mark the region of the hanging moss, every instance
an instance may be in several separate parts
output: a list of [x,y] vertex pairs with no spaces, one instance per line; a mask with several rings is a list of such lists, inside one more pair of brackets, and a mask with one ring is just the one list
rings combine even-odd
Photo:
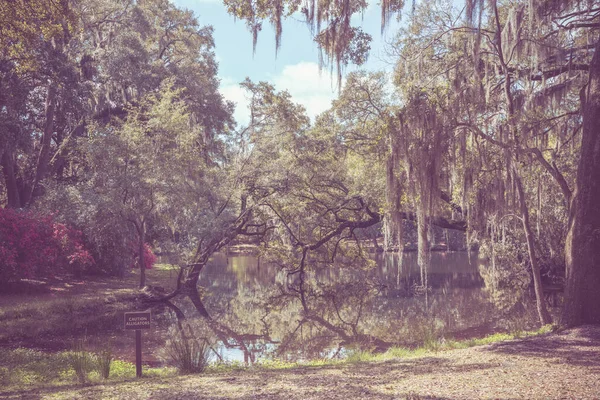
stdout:
[[[398,118],[397,128],[390,142],[390,154],[387,171],[387,194],[390,210],[386,235],[394,234],[396,240],[402,241],[401,220],[397,215],[401,205],[398,197],[404,190],[412,201],[416,211],[418,236],[418,261],[421,272],[421,285],[427,287],[427,272],[429,268],[430,252],[429,240],[430,222],[431,218],[438,210],[438,200],[440,196],[440,178],[442,170],[442,162],[449,149],[449,136],[446,128],[447,124],[441,113],[424,92],[415,91],[412,95]],[[399,170],[406,171],[405,178],[401,181],[397,180]]]

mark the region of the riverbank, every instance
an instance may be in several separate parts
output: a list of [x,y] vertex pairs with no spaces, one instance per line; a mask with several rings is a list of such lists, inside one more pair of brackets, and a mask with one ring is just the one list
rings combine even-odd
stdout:
[[500,342],[489,345],[437,352],[433,351],[410,357],[400,357],[378,362],[347,362],[329,365],[296,367],[281,369],[259,367],[242,370],[230,370],[201,375],[155,377],[83,387],[75,385],[57,388],[50,387],[28,391],[0,392],[0,398],[11,399],[21,398],[28,399],[50,398],[55,399],[96,399],[100,398],[121,399],[383,399],[490,399],[499,398],[546,399],[551,398],[600,399],[600,326],[585,326],[558,333]]

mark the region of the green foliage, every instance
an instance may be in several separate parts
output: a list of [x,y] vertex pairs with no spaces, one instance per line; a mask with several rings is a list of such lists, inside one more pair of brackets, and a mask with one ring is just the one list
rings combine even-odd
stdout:
[[[205,214],[197,212],[206,206],[205,199],[215,200],[214,191],[205,189],[223,182],[223,171],[209,176],[209,168],[225,161],[228,151],[224,138],[232,124],[232,107],[219,94],[212,28],[200,26],[191,11],[182,10],[163,0],[154,0],[134,4],[113,0],[94,0],[85,4],[60,0],[45,8],[42,2],[14,2],[0,7],[0,20],[4,21],[0,42],[2,71],[1,92],[11,94],[0,98],[2,144],[0,151],[4,172],[0,192],[1,204],[17,208],[34,206],[47,213],[58,213],[59,219],[83,231],[85,240],[97,262],[94,269],[121,275],[132,262],[131,245],[139,234],[135,224],[143,226],[142,235],[153,241],[161,240],[167,249],[176,231],[195,241],[194,227],[212,227],[195,223]],[[178,201],[190,206],[191,210],[174,206]],[[182,243],[183,253],[194,243]],[[38,157],[40,145],[46,157]],[[30,74],[21,80],[23,70]]]
[[175,328],[170,328],[170,335],[165,344],[164,350],[166,355],[176,367],[181,374],[200,373],[204,371],[209,364],[211,352],[211,348],[207,339],[202,337],[196,337],[192,331],[190,325],[187,325],[187,333],[185,329],[179,330]]
[[440,350],[442,346],[442,344],[439,337],[432,332],[431,331],[427,331],[427,333],[424,338],[423,341],[423,348],[430,351],[436,352]]
[[62,218],[83,230],[85,243],[90,249],[96,261],[95,270],[119,276],[123,276],[132,262],[133,258],[131,242],[136,234],[133,227],[128,224],[124,224],[120,216],[114,212],[112,203],[90,184],[82,184],[75,186],[58,183],[48,183],[47,193],[42,204],[37,207],[44,210],[58,210]]
[[[12,349],[4,348],[0,350],[0,384],[3,390],[23,390],[49,387],[72,386],[74,380],[80,381],[79,375],[89,383],[104,382],[108,380],[102,377],[102,373],[95,370],[96,364],[93,360],[103,356],[90,353],[84,351],[76,356],[74,351],[56,352],[45,352],[23,348]],[[135,364],[116,359],[111,362],[110,377],[111,382],[135,379],[136,373]],[[144,373],[145,377],[173,377],[175,373],[174,369],[169,367],[159,368],[152,368],[144,367]],[[83,370],[87,371],[84,377]],[[77,369],[81,370],[78,374]]]
[[211,363],[206,367],[205,371],[208,373],[218,373],[234,371],[239,371],[246,370],[250,367],[245,363],[237,361],[216,361],[218,362]]
[[415,350],[413,350],[403,347],[392,347],[386,351],[385,355],[388,356],[392,358],[404,358],[409,356],[414,353]]
[[531,282],[531,278],[527,268],[527,248],[518,231],[514,233],[508,231],[502,240],[485,239],[481,241],[479,256],[487,261],[479,264],[479,271],[486,284],[486,289],[490,294],[491,300],[498,309],[507,312],[522,301]]
[[0,7],[0,52],[3,57],[19,60],[17,70],[22,74],[36,70],[43,66],[43,59],[35,50],[46,43],[53,40],[59,41],[75,30],[76,17],[67,0],[49,2],[36,0],[18,0],[16,1],[3,2]]
[[51,354],[31,349],[21,348],[14,349],[2,348],[0,351],[0,383],[4,388],[19,387],[24,387],[43,384],[49,384],[59,381],[63,378],[70,368],[70,361],[68,355],[64,353],[58,354]]
[[111,369],[111,363],[113,362],[114,356],[110,347],[107,347],[99,352],[96,358],[98,371],[103,379],[108,379],[110,375]]
[[[311,125],[303,107],[294,103],[290,95],[265,82],[241,84],[250,93],[252,121],[236,137],[230,136],[231,108],[219,93],[211,27],[200,27],[193,14],[162,0],[135,2],[95,0],[89,3],[58,1],[46,8],[39,1],[6,3],[1,9],[0,133],[3,177],[1,206],[39,208],[81,228],[101,270],[120,273],[131,263],[131,243],[156,242],[163,250],[177,252],[177,263],[209,259],[211,252],[243,231],[234,217],[247,209],[252,229],[267,229],[264,237],[253,231],[245,232],[270,244],[265,256],[296,277],[280,286],[275,311],[292,303],[311,331],[334,333],[344,339],[365,331],[362,309],[371,306],[380,287],[367,279],[355,284],[347,275],[360,274],[372,266],[360,242],[380,235],[380,220],[394,221],[397,241],[402,242],[400,218],[417,219],[422,286],[427,294],[428,225],[439,217],[461,219],[459,227],[468,226],[468,239],[477,238],[482,254],[493,261],[481,271],[493,302],[505,311],[513,310],[529,285],[529,270],[538,258],[553,273],[561,271],[570,195],[579,150],[577,136],[581,118],[579,93],[587,83],[584,69],[565,62],[565,54],[584,63],[590,58],[588,35],[577,29],[567,35],[547,20],[536,21],[524,2],[480,2],[482,30],[467,26],[449,2],[420,3],[394,45],[398,59],[394,79],[397,92],[392,97],[384,73],[351,73],[334,107]],[[246,21],[256,37],[264,20],[274,24],[278,43],[283,19],[300,10],[315,30],[316,42],[337,67],[366,61],[370,37],[351,24],[351,17],[367,7],[367,2],[349,3],[226,0],[229,12]],[[6,326],[7,335],[38,335],[57,328],[59,317],[81,315],[81,306],[74,301],[57,304],[57,314],[35,327],[21,322],[23,315],[43,316],[43,311],[17,308],[2,312],[15,317]],[[205,368],[205,342],[182,336],[170,346],[186,372]],[[417,333],[428,351],[443,349],[442,330],[435,326]],[[526,249],[520,231],[529,208],[538,245]],[[341,259],[345,269],[332,285],[314,278]],[[382,24],[403,6],[404,1],[382,1]],[[87,376],[82,357],[74,371],[81,381]],[[257,320],[236,324],[257,331],[263,327]],[[241,315],[247,302],[230,302],[232,309]],[[79,328],[82,323],[69,317],[64,330]],[[525,182],[524,193],[516,193],[516,180]],[[355,352],[349,358],[359,361],[370,356]],[[522,336],[523,326],[514,326],[512,336]],[[450,205],[440,202],[443,193],[449,193]],[[546,77],[549,68],[558,68],[557,76]],[[564,197],[555,199],[559,185]]]
[[130,378],[136,376],[136,367],[134,363],[127,362],[120,360],[113,360],[111,367],[111,376],[114,378]]
[[371,362],[384,361],[394,359],[410,358],[426,356],[427,354],[456,349],[462,349],[477,346],[488,345],[499,342],[547,334],[555,331],[556,327],[552,325],[547,325],[535,331],[525,331],[509,333],[498,333],[479,338],[463,340],[439,340],[439,338],[425,338],[423,346],[414,348],[396,347],[392,347],[383,353],[374,353],[362,350],[353,351],[343,360],[350,363],[363,362]]
[[352,352],[347,356],[346,361],[350,363],[366,362],[371,361],[375,361],[373,360],[377,357],[371,353],[367,351],[358,350]]
[[[328,61],[337,68],[338,84],[341,84],[341,76],[343,68],[351,62],[357,65],[362,65],[367,60],[370,48],[371,36],[363,32],[361,28],[352,26],[353,16],[363,13],[370,4],[366,1],[355,2],[351,5],[313,1],[309,2],[303,2],[288,0],[248,3],[241,0],[225,0],[224,3],[229,13],[235,17],[245,21],[253,37],[253,47],[255,48],[263,23],[267,22],[273,25],[277,52],[281,43],[282,27],[283,20],[301,12],[322,53],[326,56]],[[387,0],[380,3],[382,12],[382,31],[392,15],[399,15],[405,3],[403,0]]]
[[68,356],[70,365],[75,372],[79,383],[84,384],[88,382],[88,375],[94,368],[96,361],[96,357],[85,349],[85,339],[75,339],[73,343],[72,349]]

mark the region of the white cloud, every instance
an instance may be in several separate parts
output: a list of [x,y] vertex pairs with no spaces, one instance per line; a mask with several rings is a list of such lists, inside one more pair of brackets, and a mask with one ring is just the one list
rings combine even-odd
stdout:
[[[308,115],[313,121],[317,115],[331,107],[331,101],[337,97],[337,78],[331,75],[330,71],[326,68],[320,71],[316,63],[308,62],[302,62],[292,65],[286,65],[281,72],[270,77],[269,82],[275,86],[276,91],[287,90],[292,97],[292,101],[304,106]],[[248,94],[240,87],[239,83],[230,78],[222,78],[220,91],[225,98],[236,103],[234,117],[240,127],[249,123],[249,112],[248,108],[249,102]]]
[[229,78],[225,78],[221,80],[220,92],[224,98],[235,103],[234,117],[239,126],[242,125],[247,125],[250,119],[248,107],[249,105],[249,99],[246,91],[240,87],[239,83]]
[[320,71],[318,65],[313,62],[301,62],[297,64],[285,66],[279,75],[273,76],[271,80],[277,90],[287,90],[291,95],[294,102],[301,104],[305,107],[309,116],[314,121],[315,116],[331,107],[331,101],[337,97],[337,78],[331,75],[330,71],[326,68]]

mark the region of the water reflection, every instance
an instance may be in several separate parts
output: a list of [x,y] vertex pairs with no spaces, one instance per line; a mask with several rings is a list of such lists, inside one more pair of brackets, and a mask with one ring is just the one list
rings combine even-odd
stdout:
[[[487,286],[479,271],[488,267],[479,264],[476,255],[463,252],[434,252],[432,256],[427,289],[420,287],[420,273],[415,253],[406,253],[400,266],[394,254],[379,254],[371,263],[353,259],[336,266],[314,264],[302,274],[264,261],[249,255],[228,256],[220,253],[205,268],[199,281],[204,290],[202,300],[210,315],[208,323],[214,333],[215,351],[219,359],[251,362],[259,358],[272,358],[296,361],[319,358],[343,357],[348,348],[382,350],[392,345],[412,346],[422,344],[424,338],[467,338],[501,330],[527,329],[536,325],[535,310],[530,298],[518,299],[509,309],[495,305],[492,289]],[[195,315],[190,302],[181,301],[176,304],[186,315]]]

